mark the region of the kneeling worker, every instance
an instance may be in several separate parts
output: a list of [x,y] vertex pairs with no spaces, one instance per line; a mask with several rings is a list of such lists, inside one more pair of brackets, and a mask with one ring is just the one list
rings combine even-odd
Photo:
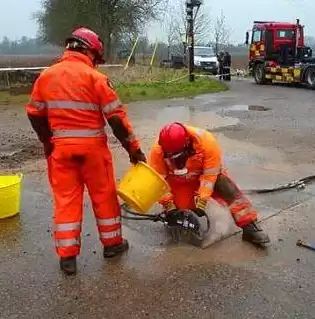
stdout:
[[227,205],[237,226],[243,229],[243,239],[257,245],[262,245],[270,242],[268,235],[264,233],[257,223],[257,212],[253,207],[251,203],[227,175],[226,169],[221,169],[222,157],[220,148],[214,136],[208,131],[198,128],[187,126],[177,122],[164,126],[160,132],[158,140],[151,150],[149,158],[149,163],[157,172],[163,176],[169,184],[171,189],[171,194],[167,196],[160,201],[167,213],[171,214],[176,212],[181,209],[188,209],[192,210],[200,217],[204,216],[208,200],[212,198],[218,202]]

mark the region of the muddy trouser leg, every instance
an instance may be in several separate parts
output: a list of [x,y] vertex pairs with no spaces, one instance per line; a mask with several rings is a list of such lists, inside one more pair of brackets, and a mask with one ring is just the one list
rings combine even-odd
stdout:
[[243,239],[251,242],[256,244],[260,244],[269,242],[269,238],[256,223],[257,219],[257,212],[252,205],[250,201],[241,191],[237,186],[230,178],[226,173],[221,173],[218,177],[215,186],[214,191],[213,198],[220,203],[224,202],[228,207],[235,222],[237,226],[243,229]]

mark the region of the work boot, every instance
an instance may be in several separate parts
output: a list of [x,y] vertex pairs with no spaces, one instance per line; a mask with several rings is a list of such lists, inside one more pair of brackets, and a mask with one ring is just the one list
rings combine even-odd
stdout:
[[110,258],[115,257],[115,256],[120,254],[129,249],[129,244],[127,240],[125,239],[122,240],[124,241],[120,244],[115,246],[108,247],[104,247],[104,249],[103,254],[104,258]]
[[74,257],[61,257],[60,260],[60,267],[63,272],[67,275],[71,275],[76,274],[77,269],[76,264],[76,256],[72,256]]
[[243,240],[250,242],[256,245],[262,245],[266,244],[270,242],[270,238],[269,237],[256,222],[252,222],[243,228],[243,237],[242,235]]

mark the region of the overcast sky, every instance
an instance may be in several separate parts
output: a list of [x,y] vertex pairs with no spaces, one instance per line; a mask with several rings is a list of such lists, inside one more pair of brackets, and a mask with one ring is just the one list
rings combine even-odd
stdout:
[[[245,32],[251,25],[253,20],[261,20],[294,21],[298,16],[306,27],[306,33],[309,35],[315,35],[315,21],[314,17],[315,7],[315,0],[258,0],[255,4],[253,0],[204,0],[205,6],[213,16],[219,15],[221,10],[223,10],[227,19],[228,24],[231,29],[231,39],[234,42],[243,42]],[[36,36],[37,26],[35,22],[31,18],[31,14],[39,9],[41,0],[8,0],[10,1],[0,0],[0,7],[1,16],[0,23],[0,40],[3,36],[7,36],[13,39],[19,38],[24,35],[31,37]],[[159,25],[155,25],[150,28],[150,38],[154,38],[161,33]],[[169,0],[175,3],[186,0]]]

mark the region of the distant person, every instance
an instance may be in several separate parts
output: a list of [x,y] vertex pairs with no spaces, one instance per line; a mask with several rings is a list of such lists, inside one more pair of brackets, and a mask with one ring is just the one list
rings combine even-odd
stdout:
[[[148,162],[155,170],[165,178],[171,189],[171,193],[160,201],[166,213],[166,218],[170,221],[174,220],[173,216],[178,216],[180,210],[191,210],[200,217],[204,216],[208,202],[211,198],[228,207],[237,226],[243,229],[243,239],[257,245],[263,245],[270,242],[268,235],[263,231],[257,223],[257,212],[249,201],[229,176],[226,169],[222,167],[222,156],[220,148],[216,139],[210,132],[199,128],[185,125],[176,122],[164,126],[160,131],[158,139],[151,150]],[[192,213],[191,220],[194,220]]]
[[219,70],[219,79],[220,81],[224,79],[224,52],[222,51],[218,54]]
[[231,81],[231,56],[227,50],[224,54],[223,60],[223,64],[224,80],[227,81]]
[[133,164],[147,159],[141,150],[139,142],[135,136],[123,105],[107,77],[95,69],[97,65],[103,63],[104,48],[100,37],[91,30],[84,28],[78,28],[66,41],[66,49],[59,62],[42,72],[36,81],[33,88],[30,101],[27,105],[26,110],[32,126],[43,144],[48,164],[48,174],[54,197],[54,235],[57,254],[60,258],[60,267],[67,274],[76,274],[76,257],[80,254],[84,188],[87,186],[92,203],[100,238],[103,245],[103,256],[107,259],[128,250],[128,241],[122,237],[121,222],[121,213],[116,191],[116,187],[111,153],[108,147],[107,138],[104,131],[105,121],[110,125],[114,134],[128,153]]

